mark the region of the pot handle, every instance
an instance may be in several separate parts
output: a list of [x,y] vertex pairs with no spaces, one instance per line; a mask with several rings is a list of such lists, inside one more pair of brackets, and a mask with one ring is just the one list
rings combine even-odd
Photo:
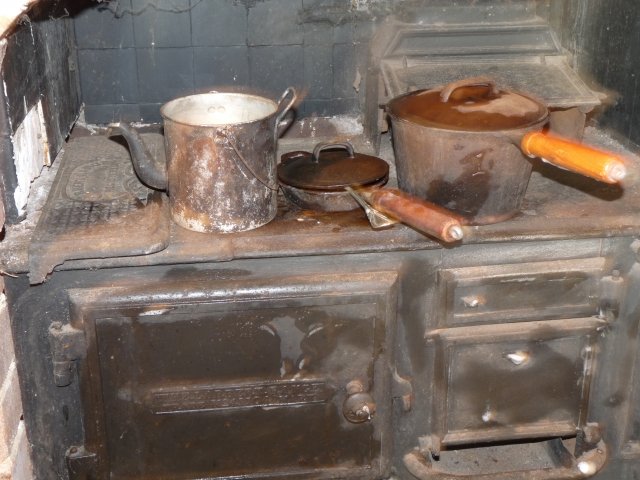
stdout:
[[[283,121],[285,117],[297,99],[297,95],[295,89],[292,87],[288,87],[281,96],[278,102],[277,113],[275,124],[275,135],[276,139],[280,137],[289,126],[293,119],[287,121]],[[286,99],[290,97],[288,101]]]
[[448,102],[455,91],[461,88],[480,86],[485,86],[489,88],[484,96],[497,95],[499,92],[495,81],[488,77],[482,76],[478,76],[457,81],[450,83],[443,88],[440,93],[440,97],[443,102]]
[[[238,143],[235,138],[232,132],[228,131],[227,128],[217,130],[217,134],[223,138],[232,149],[236,155],[237,160],[235,160],[236,165],[245,177],[250,180],[254,178],[260,182],[264,186],[268,189],[274,191],[278,191],[278,183],[277,178],[273,184],[270,184],[268,180],[260,176],[250,165],[246,160],[238,147]],[[249,175],[245,172],[248,171]]]
[[319,156],[322,151],[328,149],[333,149],[342,148],[347,150],[349,157],[352,158],[355,156],[354,149],[350,142],[341,142],[337,143],[320,143],[316,145],[313,151],[312,156],[312,162],[319,163]]
[[521,141],[521,150],[530,157],[538,157],[547,162],[564,169],[610,184],[615,184],[623,180],[627,174],[627,168],[622,156],[577,143],[573,141],[552,135],[539,132],[525,134]]
[[401,221],[401,222],[427,234],[449,243],[462,240],[464,236],[463,224],[465,223],[462,217],[439,206],[396,189],[364,189],[358,191],[374,208]]

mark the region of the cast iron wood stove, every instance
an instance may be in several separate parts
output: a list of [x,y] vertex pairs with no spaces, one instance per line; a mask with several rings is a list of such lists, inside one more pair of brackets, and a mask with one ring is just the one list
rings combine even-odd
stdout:
[[[38,225],[29,236],[7,235],[3,269],[15,275],[6,279],[24,406],[37,479],[329,479],[517,479],[630,478],[640,459],[640,360],[638,349],[640,266],[640,191],[637,184],[612,188],[537,164],[520,214],[508,221],[469,229],[463,242],[448,248],[402,225],[373,233],[362,212],[317,213],[293,209],[282,201],[276,219],[260,229],[234,234],[200,234],[177,227],[169,220],[166,197],[138,184],[125,146],[102,135],[75,135],[67,146]],[[596,130],[586,129],[591,140],[617,149],[615,142]],[[161,135],[146,134],[149,144],[162,149]],[[387,135],[382,134],[382,153],[392,162]],[[301,143],[282,141],[283,152]],[[369,111],[377,120],[377,98]]]

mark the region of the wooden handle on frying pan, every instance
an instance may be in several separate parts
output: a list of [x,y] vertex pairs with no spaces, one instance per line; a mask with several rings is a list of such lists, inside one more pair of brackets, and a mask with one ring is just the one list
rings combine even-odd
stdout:
[[521,140],[521,149],[526,155],[538,157],[554,165],[603,182],[613,184],[618,183],[626,177],[627,169],[621,156],[548,134],[535,132],[526,134]]
[[413,227],[422,232],[435,237],[445,242],[453,242],[461,240],[463,236],[462,225],[464,221],[462,217],[441,207],[398,190],[386,189],[374,189],[360,190],[359,193],[376,209],[399,220],[403,223]]

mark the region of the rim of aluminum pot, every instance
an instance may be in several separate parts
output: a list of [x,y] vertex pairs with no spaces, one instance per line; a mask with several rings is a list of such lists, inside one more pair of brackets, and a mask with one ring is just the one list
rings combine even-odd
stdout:
[[[248,124],[263,120],[277,113],[279,105],[276,101],[259,95],[233,92],[208,92],[206,93],[196,94],[179,97],[168,102],[161,106],[160,113],[163,119],[179,124],[191,127],[199,127],[212,128]],[[256,104],[261,104],[265,106],[265,111],[261,116],[253,115],[249,120],[212,122],[200,121],[189,121],[180,117],[177,113],[170,111],[171,109],[180,107],[181,111],[191,111],[190,115],[194,115],[193,110],[198,108],[203,109],[202,116],[203,118],[209,115],[229,115],[224,106],[218,104],[223,110],[217,109],[212,111],[211,109],[217,105],[203,105],[202,100],[208,98],[225,97],[246,100],[250,99],[256,101]]]

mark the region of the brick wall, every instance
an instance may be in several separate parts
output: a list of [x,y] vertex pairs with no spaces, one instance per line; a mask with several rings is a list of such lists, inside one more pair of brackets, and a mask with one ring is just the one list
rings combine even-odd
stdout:
[[[32,470],[30,458],[30,450],[22,417],[22,409],[16,364],[9,319],[9,314],[5,296],[3,292],[0,296],[0,480],[30,480],[32,476]],[[0,225],[4,225],[4,209],[0,199]],[[4,283],[0,277],[0,290],[4,291]]]
[[8,311],[4,293],[0,297],[0,480],[27,480],[32,478],[29,446],[22,417],[22,408],[14,353],[11,336],[7,334],[10,330]]

